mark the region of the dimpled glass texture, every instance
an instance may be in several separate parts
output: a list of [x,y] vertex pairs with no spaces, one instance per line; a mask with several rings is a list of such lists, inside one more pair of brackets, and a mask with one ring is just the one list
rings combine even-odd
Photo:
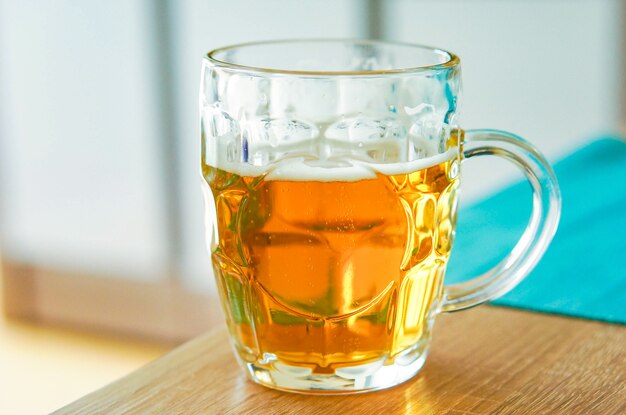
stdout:
[[412,377],[424,363],[433,320],[441,301],[443,275],[454,235],[459,144],[456,134],[456,116],[460,90],[460,67],[455,56],[439,50],[406,45],[363,41],[287,41],[227,48],[210,53],[203,61],[200,97],[203,188],[206,201],[207,240],[222,305],[236,354],[252,380],[273,388],[306,393],[351,393],[393,386]]

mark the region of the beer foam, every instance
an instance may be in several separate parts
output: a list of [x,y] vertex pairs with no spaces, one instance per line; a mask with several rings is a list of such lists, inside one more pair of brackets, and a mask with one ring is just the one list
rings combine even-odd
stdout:
[[324,182],[337,181],[356,181],[376,178],[377,174],[391,175],[406,174],[430,167],[458,157],[458,147],[452,147],[444,153],[407,162],[391,163],[376,163],[357,160],[309,160],[302,157],[289,158],[274,164],[269,168],[265,166],[256,166],[246,163],[237,163],[220,160],[215,167],[241,176],[256,177],[265,175],[265,180],[300,181],[320,181]]

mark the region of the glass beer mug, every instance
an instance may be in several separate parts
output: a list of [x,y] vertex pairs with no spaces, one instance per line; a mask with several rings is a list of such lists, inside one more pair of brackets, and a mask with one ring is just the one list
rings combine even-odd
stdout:
[[[522,280],[538,262],[556,231],[560,209],[560,196],[555,176],[542,155],[529,143],[512,134],[491,130],[462,131],[457,123],[461,77],[459,57],[443,50],[416,45],[358,40],[303,40],[253,43],[213,50],[203,60],[200,96],[203,188],[206,201],[207,238],[222,306],[237,357],[253,381],[276,389],[313,393],[349,393],[392,387],[414,376],[424,364],[435,317],[440,313],[464,309],[503,295]],[[444,274],[453,243],[463,160],[479,155],[494,155],[511,161],[523,170],[533,190],[533,212],[523,236],[508,256],[491,271],[461,284],[443,285]]]

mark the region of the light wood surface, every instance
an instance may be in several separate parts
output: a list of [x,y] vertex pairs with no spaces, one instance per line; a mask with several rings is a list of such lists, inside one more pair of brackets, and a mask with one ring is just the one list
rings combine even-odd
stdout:
[[415,378],[393,389],[359,395],[330,397],[298,395],[271,390],[247,381],[234,359],[224,329],[215,330],[191,341],[134,373],[59,410],[58,414],[303,414],[626,414],[626,327],[502,308],[484,306],[460,313],[440,316],[436,324],[431,352],[424,368]]

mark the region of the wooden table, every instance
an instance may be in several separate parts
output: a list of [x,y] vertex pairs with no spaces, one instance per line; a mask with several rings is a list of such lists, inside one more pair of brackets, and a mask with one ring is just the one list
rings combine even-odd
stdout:
[[62,408],[55,414],[318,414],[527,414],[626,414],[626,327],[489,306],[483,306],[466,312],[440,316],[435,327],[434,340],[426,365],[416,377],[395,388],[366,394],[345,396],[306,396],[274,391],[247,381],[234,359],[223,327],[191,341],[133,373]]

